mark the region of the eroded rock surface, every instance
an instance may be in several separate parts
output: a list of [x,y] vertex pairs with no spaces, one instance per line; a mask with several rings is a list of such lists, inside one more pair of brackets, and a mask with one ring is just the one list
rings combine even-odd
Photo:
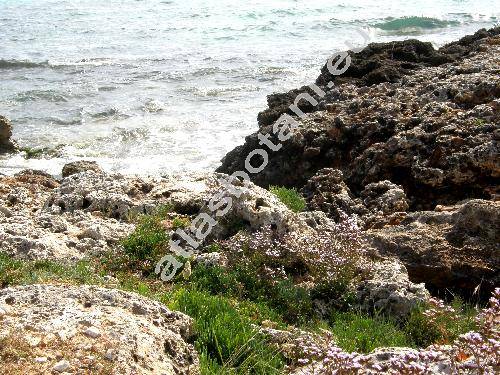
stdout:
[[[466,198],[490,198],[496,196],[500,174],[498,159],[500,88],[498,66],[500,61],[499,28],[484,32],[478,32],[472,43],[475,47],[458,60],[445,64],[417,69],[396,82],[387,82],[366,86],[344,83],[338,86],[339,95],[332,98],[327,95],[324,109],[320,104],[302,120],[298,120],[299,127],[292,137],[284,142],[280,142],[269,123],[258,130],[265,135],[269,134],[271,143],[283,145],[278,152],[269,151],[269,164],[259,173],[251,175],[252,181],[261,186],[282,185],[302,188],[321,168],[333,168],[342,171],[344,181],[354,196],[358,197],[368,184],[387,180],[402,187],[412,210],[433,209],[436,204],[452,204]],[[259,145],[258,132],[246,137],[245,143],[227,154],[217,171],[230,174],[239,170],[245,170],[245,159],[251,151],[265,146]],[[258,165],[256,156],[252,162]]]
[[75,161],[77,162],[72,162],[65,165],[62,170],[62,177],[67,177],[71,175],[87,171],[93,171],[101,174],[102,170],[96,162],[92,161]]
[[425,283],[431,290],[446,289],[467,294],[478,293],[487,298],[500,282],[500,201],[470,200],[464,203],[448,207],[439,207],[434,211],[426,211],[409,213],[401,224],[366,231],[366,237],[370,246],[385,255],[397,256],[406,266],[412,281]]
[[69,261],[78,259],[105,251],[115,245],[133,229],[132,225],[115,219],[98,212],[79,210],[68,212],[64,211],[58,206],[50,206],[45,203],[61,188],[60,182],[42,172],[28,170],[11,177],[0,177],[0,241],[2,245],[2,251],[21,259],[56,259]]
[[[352,54],[352,65],[345,74],[335,78],[336,86],[314,107],[302,99],[299,106],[306,114],[301,118],[293,115],[299,126],[290,138],[281,143],[273,127],[282,128],[283,124],[275,121],[283,113],[293,114],[288,108],[298,94],[306,91],[319,100],[310,88],[269,96],[269,109],[259,114],[260,130],[246,137],[245,143],[227,154],[218,170],[229,174],[245,169],[246,156],[253,150],[265,147],[268,151],[269,160],[263,171],[249,176],[258,186],[281,185],[298,188],[307,200],[309,210],[323,210],[332,220],[338,220],[342,213],[357,216],[373,247],[384,254],[398,257],[408,269],[411,281],[424,282],[433,290],[451,288],[469,296],[479,287],[487,296],[498,279],[498,245],[491,238],[491,233],[499,231],[498,223],[492,217],[497,216],[500,179],[500,77],[498,67],[500,63],[500,28],[483,30],[436,50],[426,43],[412,41],[372,44],[360,53]],[[481,229],[459,213],[455,215],[433,211],[440,206],[464,206],[464,200],[481,199],[491,209],[475,214],[490,219]],[[268,136],[271,143],[282,146],[278,151],[272,151],[262,144],[262,136]],[[324,68],[316,83],[321,86],[332,79]],[[251,162],[257,167],[261,163],[255,155]]]
[[[0,290],[0,305],[6,312],[1,316],[0,337],[8,337],[27,342],[32,348],[29,355],[36,373],[50,373],[52,369],[57,372],[82,373],[86,369],[98,373],[129,374],[147,374],[190,375],[199,373],[199,365],[198,356],[193,346],[187,343],[192,334],[192,320],[187,315],[171,311],[161,304],[132,293],[109,289],[87,286],[28,285]],[[37,357],[45,360],[35,361]]]
[[6,117],[0,116],[0,153],[11,152],[15,150],[17,146],[16,146],[15,142],[11,139],[12,135],[12,126],[10,122]]

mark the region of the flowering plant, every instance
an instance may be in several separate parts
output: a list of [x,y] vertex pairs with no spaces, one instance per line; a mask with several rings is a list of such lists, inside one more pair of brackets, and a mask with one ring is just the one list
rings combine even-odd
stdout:
[[[478,332],[469,332],[460,336],[450,345],[432,345],[424,349],[416,350],[410,349],[388,350],[385,356],[379,355],[375,352],[370,354],[348,353],[337,346],[331,334],[326,334],[325,341],[311,340],[303,340],[297,344],[301,349],[296,361],[296,369],[291,372],[297,375],[386,374],[394,374],[421,375],[434,373],[457,374],[472,374],[491,375],[500,373],[500,288],[497,288],[490,300],[490,307],[482,311],[476,319],[479,326]],[[433,301],[436,312],[443,309],[451,311],[438,301]],[[318,342],[324,343],[328,344],[318,345]]]
[[344,216],[341,222],[319,230],[297,231],[280,235],[270,227],[266,228],[254,233],[241,232],[227,240],[222,242],[221,245],[235,264],[247,263],[259,272],[256,273],[271,280],[278,280],[291,277],[300,281],[311,281],[315,283],[352,278],[362,269],[368,269],[365,253],[362,247],[361,232],[354,219]]

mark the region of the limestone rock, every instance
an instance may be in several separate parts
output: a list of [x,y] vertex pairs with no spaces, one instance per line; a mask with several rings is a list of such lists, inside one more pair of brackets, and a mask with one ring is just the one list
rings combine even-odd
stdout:
[[406,269],[402,263],[392,258],[377,262],[374,262],[371,276],[357,285],[357,302],[361,309],[365,311],[372,312],[377,311],[391,316],[399,320],[406,318],[414,307],[426,301],[431,296],[425,288],[424,284],[415,284],[410,281]]
[[6,117],[0,116],[0,154],[2,153],[15,151],[17,147],[14,141],[11,139],[12,135],[12,126],[10,122]]
[[[70,363],[66,360],[62,360],[58,362],[53,366],[52,370],[59,373],[65,372],[71,368],[71,367]],[[42,361],[41,363],[43,363]]]
[[380,227],[387,223],[391,223],[404,216],[409,207],[406,195],[402,187],[386,180],[366,185],[358,198],[354,195],[344,181],[343,174],[339,169],[322,168],[312,177],[302,189],[311,210],[320,210],[328,214],[328,216],[338,221],[342,213],[349,215],[356,215],[361,225],[367,228],[375,226]]
[[430,290],[447,289],[468,295],[478,292],[485,297],[489,296],[494,288],[499,284],[500,254],[499,230],[500,226],[500,201],[470,200],[445,208],[439,207],[437,211],[426,211],[411,213],[400,224],[366,231],[366,236],[369,246],[384,255],[397,256],[407,268],[411,280],[418,283],[425,283]]
[[51,177],[36,171],[25,171],[12,177],[0,178],[0,205],[2,209],[0,216],[0,241],[2,245],[2,251],[18,258],[29,259],[53,259],[74,260],[82,258],[87,255],[100,253],[109,249],[133,229],[132,225],[118,221],[112,218],[101,217],[81,210],[70,212],[63,212],[59,206],[45,207],[45,203],[59,186],[58,182]]
[[63,166],[62,173],[62,177],[67,177],[71,175],[87,171],[92,171],[98,173],[102,173],[102,170],[96,162],[92,161],[78,161],[72,162],[67,164]]
[[[184,314],[171,311],[161,304],[147,299],[135,294],[109,289],[87,286],[77,286],[29,285],[0,290],[0,302],[9,304],[12,314],[3,316],[0,331],[1,338],[12,333],[25,337],[38,337],[40,342],[50,342],[50,345],[35,345],[31,353],[33,360],[42,355],[49,360],[35,362],[40,373],[53,371],[62,372],[85,365],[95,369],[106,367],[111,373],[166,374],[199,374],[198,356],[193,346],[186,342],[191,338],[192,320]],[[140,316],[133,313],[133,304],[140,304],[146,313]]]

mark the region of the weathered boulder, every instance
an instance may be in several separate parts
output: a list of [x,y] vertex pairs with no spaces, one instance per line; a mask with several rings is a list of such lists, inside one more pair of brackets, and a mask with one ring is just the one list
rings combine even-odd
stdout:
[[[80,373],[86,370],[93,373],[150,374],[199,374],[199,365],[198,356],[193,346],[188,343],[192,334],[192,320],[184,314],[171,311],[163,305],[135,294],[116,290],[89,286],[49,285],[31,285],[4,289],[0,290],[0,305],[6,312],[1,316],[0,337],[6,339],[13,346],[26,344],[31,349],[25,354],[28,358],[26,369],[30,368],[35,373],[65,372]],[[13,358],[11,363],[5,363],[1,366],[15,366],[17,359]]]
[[59,188],[59,182],[44,173],[28,170],[11,177],[0,178],[0,240],[3,252],[20,259],[56,259],[68,261],[79,259],[91,254],[95,255],[110,249],[117,244],[120,239],[124,237],[133,230],[133,225],[128,224],[106,216],[80,210],[69,212],[63,212],[59,206],[46,208],[45,203]]
[[409,207],[403,188],[386,180],[366,185],[359,197],[355,197],[344,181],[342,171],[335,169],[325,168],[320,170],[312,177],[302,189],[310,210],[320,210],[328,214],[328,216],[338,221],[342,213],[349,215],[356,215],[360,225],[366,228],[373,227],[380,227],[388,223],[394,223],[403,218]]
[[360,308],[365,311],[382,313],[402,321],[408,316],[412,309],[426,301],[430,296],[423,283],[417,284],[410,281],[407,271],[403,264],[396,259],[391,258],[373,263],[372,271],[369,279],[361,281],[356,287],[357,297],[357,303]]
[[62,173],[62,178],[67,177],[74,174],[80,173],[86,171],[92,171],[98,173],[102,173],[102,169],[100,167],[96,162],[92,161],[76,161],[67,164],[63,166]]
[[10,152],[15,151],[17,147],[14,141],[11,139],[12,135],[12,126],[10,122],[6,117],[0,116],[0,153]]
[[379,229],[371,229],[366,232],[366,238],[369,246],[381,254],[394,256],[400,259],[406,267],[412,281],[425,284],[432,291],[448,289],[469,296],[477,292],[485,297],[489,296],[494,288],[500,284],[500,243],[499,239],[500,227],[500,202],[480,200],[471,200],[464,203],[448,207],[437,207],[435,211],[427,211],[411,213],[398,225],[386,226]]
[[352,215],[356,214],[360,217],[368,213],[368,210],[360,199],[356,199],[344,181],[343,173],[337,169],[323,168],[310,178],[307,183],[302,189],[304,195],[308,204],[308,209],[322,211],[335,220],[339,220],[340,216],[342,212],[348,215]]

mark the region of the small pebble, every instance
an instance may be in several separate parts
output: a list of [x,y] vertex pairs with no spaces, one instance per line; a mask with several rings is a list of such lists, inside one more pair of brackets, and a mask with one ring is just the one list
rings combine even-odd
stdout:
[[114,361],[116,357],[115,351],[111,349],[108,349],[105,354],[104,358],[109,361]]
[[66,371],[70,369],[70,363],[66,360],[61,360],[54,365],[53,370],[57,372],[62,372]]
[[47,357],[37,357],[33,360],[37,363],[43,363],[47,362],[48,358],[47,360]]
[[86,329],[84,333],[85,335],[92,338],[96,338],[100,336],[101,336],[101,334],[98,328],[94,327],[90,327]]

